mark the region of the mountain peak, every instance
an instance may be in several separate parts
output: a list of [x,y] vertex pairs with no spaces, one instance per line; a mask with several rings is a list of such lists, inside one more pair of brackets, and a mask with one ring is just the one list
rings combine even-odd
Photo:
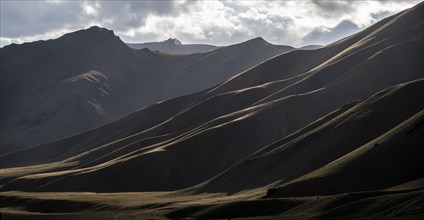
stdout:
[[114,30],[111,30],[97,26],[92,26],[86,29],[81,30],[81,32],[83,32],[93,34],[104,34],[116,36],[115,35],[113,31]]
[[112,31],[112,32],[114,31],[104,28],[94,25],[95,26],[92,26],[84,30],[91,31],[102,31],[104,32],[108,31],[106,32]]
[[61,37],[63,39],[71,40],[80,39],[78,40],[87,39],[85,40],[90,39],[96,41],[97,43],[102,42],[109,42],[108,45],[112,42],[119,42],[121,45],[121,41],[119,37],[114,34],[113,30],[111,30],[97,26],[93,26],[86,29],[82,29],[71,33],[66,34]]
[[252,40],[261,41],[266,41],[261,37],[255,37],[257,38],[253,38]]
[[163,41],[165,43],[175,45],[182,45],[181,41],[177,40],[179,39],[173,38],[168,38],[167,40]]
[[249,40],[245,42],[260,43],[264,43],[269,44],[266,40],[261,37],[258,37],[254,38],[250,40]]
[[[68,41],[68,43],[76,39],[91,39],[97,41],[109,41],[109,42],[117,40],[121,41],[119,37],[114,34],[113,30],[111,30],[97,26],[92,26],[86,29],[81,29],[73,32],[67,33],[57,39],[60,41]],[[25,48],[31,48],[35,45],[39,46],[43,46],[47,44],[54,44],[55,40],[39,40],[41,41],[27,42],[20,44],[15,44],[7,45],[3,48],[13,48],[17,46],[19,47],[23,46]],[[81,43],[80,41],[77,45]]]
[[83,36],[93,38],[108,38],[112,37],[113,38],[117,37],[112,30],[111,30],[97,26],[92,26],[86,29],[83,29],[70,33],[63,35],[66,36]]

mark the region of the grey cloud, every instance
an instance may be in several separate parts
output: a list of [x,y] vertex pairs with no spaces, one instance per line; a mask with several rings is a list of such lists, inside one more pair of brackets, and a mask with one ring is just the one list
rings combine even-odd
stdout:
[[223,1],[222,3],[227,7],[231,8],[240,13],[249,10],[249,6],[240,4],[236,3],[238,2],[228,1]]
[[312,0],[312,3],[319,7],[320,8],[326,11],[330,11],[330,12],[338,10],[343,10],[347,8],[348,4],[345,4],[348,2],[341,1],[319,0]]
[[273,14],[266,14],[265,19],[244,18],[240,18],[241,24],[249,30],[254,30],[254,35],[247,38],[255,37],[259,37],[259,36],[263,37],[267,40],[274,42],[292,42],[292,39],[295,34],[295,28],[294,30],[295,21],[289,17]]
[[[134,43],[151,42],[157,42],[159,38],[160,40],[159,41],[166,40],[165,38],[161,39],[160,39],[160,36],[159,36],[155,33],[144,33],[141,35],[142,34],[137,34],[133,36],[120,36],[120,37],[124,42],[129,43]],[[114,34],[120,34],[118,33],[114,32],[116,33]],[[141,42],[140,39],[143,39]]]
[[[145,22],[146,18],[151,14],[162,15],[171,15],[176,16],[179,12],[176,8],[175,2],[171,1],[98,1],[97,4],[99,7],[97,8],[98,14],[94,21],[100,24],[107,24],[108,27],[117,31],[125,31],[131,28],[136,28],[142,26]],[[94,3],[91,4],[95,5]]]
[[382,11],[377,13],[373,13],[372,12],[371,17],[376,20],[380,20],[386,17],[387,17],[392,14],[391,12],[387,11]]
[[354,1],[349,1],[319,0],[312,0],[313,5],[318,9],[314,12],[316,13],[323,16],[328,17],[337,17],[347,12],[347,11],[351,11],[355,10],[355,6],[356,2]]
[[[130,28],[142,26],[147,16],[151,14],[166,15],[176,15],[179,13],[173,1],[97,1],[97,7],[95,2],[69,1],[63,1],[55,4],[43,1],[1,1],[1,33],[2,37],[13,38],[38,35],[43,34],[50,31],[59,30],[63,28],[74,29],[85,28],[91,24],[95,24],[113,29],[119,31],[124,31]],[[82,4],[88,4],[98,11],[97,15],[86,15],[82,9]]]
[[[126,3],[129,7],[131,12],[138,13],[147,11],[162,15],[163,14],[175,14],[176,11],[177,13],[176,6],[176,5],[174,1],[127,1]],[[106,1],[102,3],[104,4],[111,3]]]
[[304,35],[303,40],[304,44],[314,44],[325,45],[333,42],[358,31],[362,29],[360,28],[351,21],[347,20],[344,20],[337,25],[333,28],[329,29],[324,27],[320,27],[315,29],[305,36]]
[[295,22],[294,20],[289,17],[285,16],[276,15],[274,14],[270,14],[272,15],[267,15],[267,18],[275,24],[281,24],[285,26],[289,26],[294,24]]
[[[208,42],[206,43],[216,44],[215,42],[219,41],[223,39],[226,39],[226,44],[230,44],[239,43],[248,39],[253,38],[248,36],[245,32],[239,31],[229,31],[214,27],[211,27],[204,30],[204,35]],[[198,42],[201,43],[203,42]]]
[[0,15],[1,23],[0,27],[2,37],[7,37],[12,38],[16,37],[29,36],[46,33],[55,29],[59,29],[65,26],[72,26],[80,23],[81,11],[80,5],[75,2],[64,2],[60,4],[51,4],[46,2],[30,1],[26,2],[20,1],[1,1],[1,11]]

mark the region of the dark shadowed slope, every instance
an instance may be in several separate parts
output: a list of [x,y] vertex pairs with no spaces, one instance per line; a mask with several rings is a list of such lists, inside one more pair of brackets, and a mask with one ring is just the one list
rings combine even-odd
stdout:
[[[333,194],[347,191],[370,190],[379,190],[424,177],[424,171],[417,165],[423,162],[422,141],[418,138],[424,133],[419,129],[422,123],[420,119],[424,105],[424,80],[419,80],[410,83],[399,85],[379,93],[353,106],[346,106],[305,127],[289,136],[266,147],[242,161],[235,166],[204,184],[199,188],[203,191],[215,191],[236,192],[241,190],[265,186],[277,182],[284,183],[293,181],[297,182],[296,178],[304,179],[303,175],[308,176],[319,173],[319,177],[315,178],[315,185],[307,187],[296,185],[297,189],[286,190],[295,196],[304,195],[300,191],[309,190],[309,195],[322,194],[321,190],[334,190]],[[374,155],[372,160],[357,162],[347,171],[346,176],[335,177],[328,182],[324,181],[327,176],[320,171],[329,165],[335,171],[346,168],[339,163],[367,149],[366,154]],[[391,158],[391,149],[385,147],[387,135],[392,134],[400,137],[394,146],[397,146],[399,158]],[[416,136],[408,136],[394,128],[405,121],[412,117],[413,121],[409,123],[408,134],[416,131]],[[376,184],[386,183],[376,188],[359,176],[367,174],[367,179]],[[358,170],[358,177],[352,174]],[[405,155],[401,157],[401,150]],[[405,160],[410,160],[407,164]],[[376,164],[381,164],[380,168]],[[392,161],[391,165],[388,161]]]
[[97,127],[156,102],[199,91],[214,85],[265,60],[292,48],[288,47],[282,50],[276,50],[272,45],[264,46],[264,42],[255,42],[249,41],[235,46],[223,47],[211,52],[184,56],[173,56],[153,52],[147,49],[137,51],[130,48],[109,30],[96,27],[67,34],[60,38],[53,40],[7,46],[1,49],[1,138],[2,154],[18,149],[55,140]]
[[424,109],[417,113],[385,133],[381,134],[360,147],[338,159],[314,171],[281,186],[274,195],[279,196],[308,195],[326,195],[344,192],[369,191],[383,190],[420,179],[424,177],[424,170],[421,165],[424,161],[424,142],[422,139],[424,132],[423,126],[424,122]]
[[[361,102],[348,105],[313,123],[286,138],[267,147],[210,181],[183,193],[127,193],[100,194],[86,193],[42,193],[6,192],[1,194],[2,207],[12,207],[32,212],[52,213],[55,218],[62,218],[64,212],[76,212],[82,218],[92,217],[96,219],[110,215],[126,216],[165,215],[171,219],[188,217],[201,218],[257,217],[261,219],[268,215],[272,219],[291,218],[298,219],[311,218],[318,219],[335,218],[354,219],[371,216],[383,218],[418,218],[423,214],[420,208],[423,200],[422,191],[416,188],[423,188],[423,171],[420,165],[423,163],[423,150],[422,131],[424,116],[423,96],[424,92],[424,80],[418,80],[385,90]],[[281,179],[280,184],[289,181],[268,195],[271,199],[261,199],[257,197],[258,192],[264,196],[266,189],[260,188],[250,195],[239,194],[230,199],[220,195],[214,196],[207,194],[187,195],[187,192],[210,191],[212,187],[219,187],[213,190],[229,192],[250,188],[260,187]],[[18,180],[16,184],[24,184],[32,178],[39,179],[35,174]],[[307,174],[290,181],[286,176],[301,172]],[[117,173],[113,177],[121,179],[126,176]],[[111,179],[107,183],[115,184]],[[313,172],[304,171],[312,168]],[[317,165],[322,168],[314,170]],[[356,132],[351,133],[353,127]]]
[[[169,107],[168,102],[160,103],[147,116],[146,109],[131,115],[132,123],[126,118],[84,134],[2,157],[6,167],[21,165],[42,165],[37,167],[26,167],[3,170],[5,174],[2,183],[6,184],[5,189],[19,189],[49,191],[135,191],[180,189],[200,183],[220,173],[265,146],[280,139],[347,104],[367,97],[390,86],[418,79],[423,78],[422,57],[422,19],[418,12],[423,9],[421,4],[416,7],[385,20],[357,34],[324,48],[311,51],[293,51],[274,58],[238,75],[219,85],[194,96],[190,104],[169,110],[169,118],[162,122],[154,121],[144,124],[143,118],[155,117],[159,109]],[[111,140],[107,138],[107,142],[97,140],[110,134],[114,130]],[[293,62],[303,57],[308,61],[305,65]],[[22,163],[30,154],[35,158],[44,159],[30,159]],[[380,38],[381,33],[386,40],[372,41]],[[380,60],[389,60],[393,62],[384,64]],[[387,42],[397,46],[387,48]],[[299,171],[289,178],[303,174]],[[390,129],[393,124],[387,124],[385,128]],[[392,37],[386,29],[394,32]],[[405,67],[404,71],[399,71],[399,67]],[[392,49],[398,53],[388,53]],[[401,113],[397,117],[407,117]],[[245,187],[262,186],[259,184]],[[42,164],[47,162],[58,162],[49,164]],[[373,127],[367,124],[363,127]]]
[[179,40],[171,38],[168,38],[170,39],[160,42],[137,43],[127,43],[127,45],[134,49],[142,49],[147,48],[152,51],[157,51],[162,53],[171,54],[185,54],[202,53],[210,51],[219,48],[216,46],[204,44],[182,44]]

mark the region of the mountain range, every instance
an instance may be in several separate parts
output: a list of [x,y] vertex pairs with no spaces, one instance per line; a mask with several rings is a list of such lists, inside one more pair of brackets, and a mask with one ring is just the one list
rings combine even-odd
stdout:
[[182,44],[178,39],[172,38],[167,39],[167,40],[160,42],[137,43],[128,43],[128,46],[135,49],[142,49],[147,48],[152,51],[157,51],[163,53],[176,55],[177,54],[185,54],[202,53],[210,51],[219,48],[216,46],[204,44]]
[[[2,49],[2,140],[2,148],[6,153],[1,156],[0,198],[1,210],[9,217],[37,214],[53,218],[74,217],[89,219],[125,218],[178,219],[217,219],[240,218],[265,219],[321,219],[396,218],[419,219],[423,217],[424,191],[424,129],[424,21],[423,17],[424,3],[389,17],[357,33],[320,48],[305,50],[271,44],[259,38],[235,45],[187,55],[172,55],[147,49],[135,50],[130,48],[110,31],[96,27],[69,34],[52,41],[10,46]],[[40,145],[13,152],[23,134],[33,139],[24,140]],[[66,120],[90,124],[82,129],[70,129],[65,136],[59,128],[68,127]],[[80,54],[97,52],[88,60],[81,55],[68,62],[73,50]],[[43,129],[50,131],[39,135],[33,133]],[[23,60],[33,66],[19,65]],[[70,47],[69,39],[76,40]]]
[[148,49],[135,50],[130,48],[109,30],[95,26],[88,29],[67,34],[55,40],[44,41],[7,46],[0,49],[1,58],[1,154],[53,141],[98,127],[154,103],[206,89],[269,58],[294,49],[288,46],[273,46],[259,37],[243,43],[220,48],[206,53],[176,56],[155,52]]

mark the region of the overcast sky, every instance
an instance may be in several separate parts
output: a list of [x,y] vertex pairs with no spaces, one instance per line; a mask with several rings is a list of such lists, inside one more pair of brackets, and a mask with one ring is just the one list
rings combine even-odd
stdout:
[[311,44],[326,44],[362,29],[388,16],[418,4],[422,0],[396,1],[344,1],[340,0],[326,1],[319,0],[281,1],[133,1],[62,1],[58,0],[36,1],[7,1],[1,0],[0,22],[1,46],[13,43],[50,39],[59,37],[65,33],[89,27],[95,25],[111,29],[126,42],[136,42],[161,41],[171,37],[179,39],[184,43],[205,43],[217,45],[227,45],[241,42],[259,36],[272,43],[299,46]]

